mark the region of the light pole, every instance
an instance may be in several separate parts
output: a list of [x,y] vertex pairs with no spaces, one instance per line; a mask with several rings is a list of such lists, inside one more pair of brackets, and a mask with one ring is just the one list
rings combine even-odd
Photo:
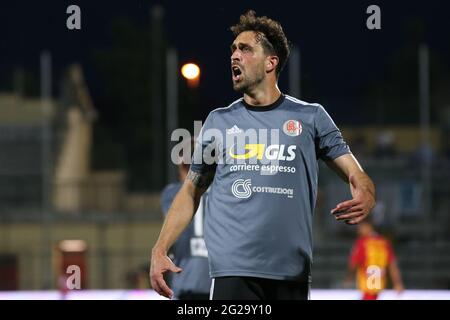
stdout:
[[41,189],[42,187],[41,221],[42,225],[41,236],[41,267],[42,279],[41,288],[48,289],[52,284],[53,270],[49,267],[51,259],[51,221],[52,217],[51,210],[51,200],[52,172],[51,159],[52,161],[51,150],[51,114],[50,107],[52,92],[52,80],[51,75],[52,71],[51,64],[51,54],[47,51],[43,51],[40,56],[40,82],[42,117],[41,130],[41,142],[42,182]]
[[[180,118],[178,107],[179,104],[178,99],[178,59],[176,49],[169,49],[167,52],[166,66],[167,78],[166,88],[167,100],[166,116],[167,120],[167,131],[169,139],[170,139],[172,132],[181,125],[179,120],[186,120],[181,116]],[[183,77],[187,80],[187,86],[191,89],[197,88],[199,84],[200,74],[200,70],[199,66],[193,63],[186,63],[181,67],[180,72]],[[177,178],[177,170],[169,160],[167,166],[168,177],[168,182],[175,181]],[[168,159],[171,159],[171,147],[173,146],[173,142],[169,142],[167,145],[167,151]]]
[[171,48],[167,50],[166,67],[166,71],[167,75],[166,80],[166,93],[167,97],[166,101],[167,105],[166,110],[167,132],[167,137],[169,138],[169,142],[167,144],[167,178],[168,182],[176,181],[177,177],[177,170],[171,162],[171,149],[173,144],[170,140],[171,135],[174,130],[178,128],[179,124],[178,117],[178,64],[177,50]]

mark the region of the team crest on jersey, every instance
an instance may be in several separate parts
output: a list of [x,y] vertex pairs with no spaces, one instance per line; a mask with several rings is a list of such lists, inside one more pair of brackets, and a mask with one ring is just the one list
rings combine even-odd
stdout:
[[283,125],[283,131],[286,135],[291,136],[299,136],[302,132],[302,127],[299,121],[295,120],[287,120]]

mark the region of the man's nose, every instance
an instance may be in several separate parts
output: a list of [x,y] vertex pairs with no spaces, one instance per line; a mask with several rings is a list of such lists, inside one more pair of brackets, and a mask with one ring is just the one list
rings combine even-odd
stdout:
[[231,58],[231,62],[238,61],[240,61],[240,53],[239,55],[238,50],[236,50],[232,53]]

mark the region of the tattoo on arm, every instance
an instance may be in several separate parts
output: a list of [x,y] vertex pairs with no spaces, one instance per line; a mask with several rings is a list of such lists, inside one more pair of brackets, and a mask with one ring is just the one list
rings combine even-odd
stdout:
[[187,179],[191,180],[194,185],[198,188],[206,188],[210,185],[213,180],[214,176],[214,171],[203,173],[204,174],[194,172],[194,171],[189,170],[187,177]]

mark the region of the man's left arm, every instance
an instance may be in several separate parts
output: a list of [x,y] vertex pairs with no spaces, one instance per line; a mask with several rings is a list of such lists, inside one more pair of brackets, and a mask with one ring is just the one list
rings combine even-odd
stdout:
[[374,184],[368,175],[364,171],[356,159],[352,154],[345,154],[333,160],[327,161],[327,165],[335,171],[345,182],[349,183],[352,196],[352,199],[339,203],[335,208],[331,210],[331,213],[335,215],[336,220],[342,220],[351,225],[357,224],[363,220],[368,215],[375,205],[375,188]]

